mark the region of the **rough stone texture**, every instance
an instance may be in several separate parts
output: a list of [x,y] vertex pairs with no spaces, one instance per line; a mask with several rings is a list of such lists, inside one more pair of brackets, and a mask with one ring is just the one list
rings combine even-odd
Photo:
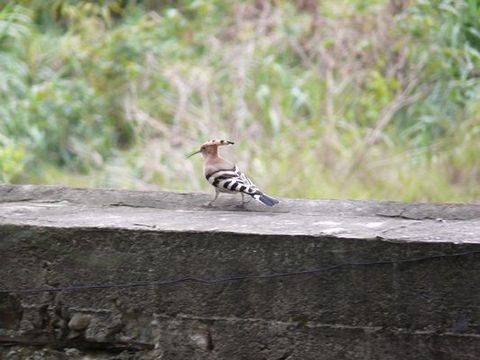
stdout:
[[[216,208],[204,208],[211,195],[67,188],[50,186],[2,186],[0,193],[0,359],[302,359],[396,359],[476,359],[480,356],[480,290],[477,285],[480,275],[480,205],[440,204],[407,204],[388,202],[322,200],[285,200],[272,209],[250,202],[245,210],[237,210],[238,198],[222,196]],[[269,278],[255,278],[211,284],[191,281],[160,285],[144,284],[149,282],[187,278],[214,279],[238,276],[296,272],[311,269],[325,269],[321,272]],[[2,289],[50,288],[130,283],[139,286],[126,288],[73,289],[55,292],[21,293]]]

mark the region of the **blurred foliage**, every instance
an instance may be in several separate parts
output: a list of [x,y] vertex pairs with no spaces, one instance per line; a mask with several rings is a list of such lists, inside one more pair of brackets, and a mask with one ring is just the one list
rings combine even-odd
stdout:
[[0,181],[16,183],[61,183],[78,186],[107,186],[143,189],[210,190],[201,175],[201,160],[185,160],[184,155],[207,139],[222,137],[236,141],[236,148],[224,150],[262,187],[274,195],[300,197],[368,198],[416,201],[477,201],[480,194],[480,0],[417,0],[267,1],[176,0],[164,1],[119,0],[85,1],[36,0],[0,1]]

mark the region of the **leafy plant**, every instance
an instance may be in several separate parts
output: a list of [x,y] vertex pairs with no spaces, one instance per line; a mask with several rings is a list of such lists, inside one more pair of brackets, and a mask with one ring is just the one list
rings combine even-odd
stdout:
[[409,3],[373,0],[311,2],[299,1],[248,1],[244,2],[189,0],[169,2],[130,0],[74,1],[42,0],[0,2],[0,166],[3,182],[64,183],[80,186],[103,186],[181,190],[208,190],[200,174],[200,161],[184,159],[184,154],[206,139],[214,137],[234,138],[238,145],[229,155],[263,187],[280,196],[366,198],[441,201],[473,201],[480,197],[479,171],[480,85],[480,4],[478,0],[416,0]]

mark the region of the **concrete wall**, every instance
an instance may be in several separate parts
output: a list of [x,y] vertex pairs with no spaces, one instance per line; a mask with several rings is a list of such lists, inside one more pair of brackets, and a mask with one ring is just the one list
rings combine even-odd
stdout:
[[[0,189],[0,359],[303,359],[480,359],[480,205],[433,205],[326,200],[322,201],[286,200],[272,210],[250,202],[244,211],[234,206],[240,200],[226,195],[215,208],[202,207],[210,197],[203,194],[186,194],[4,185]],[[248,278],[206,284],[192,279],[224,279],[237,276]],[[25,293],[13,290],[68,288],[61,291]],[[186,280],[159,285],[152,282],[176,279]],[[70,288],[102,284],[107,288]],[[323,270],[315,273],[297,273],[313,269]],[[255,277],[268,274],[272,277]]]

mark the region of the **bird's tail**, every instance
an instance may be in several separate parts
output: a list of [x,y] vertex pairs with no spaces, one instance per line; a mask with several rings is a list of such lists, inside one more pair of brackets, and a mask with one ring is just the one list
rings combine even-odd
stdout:
[[276,199],[269,196],[265,194],[259,193],[261,194],[257,194],[253,195],[254,199],[260,202],[265,205],[269,206],[273,206],[279,203],[280,202]]

